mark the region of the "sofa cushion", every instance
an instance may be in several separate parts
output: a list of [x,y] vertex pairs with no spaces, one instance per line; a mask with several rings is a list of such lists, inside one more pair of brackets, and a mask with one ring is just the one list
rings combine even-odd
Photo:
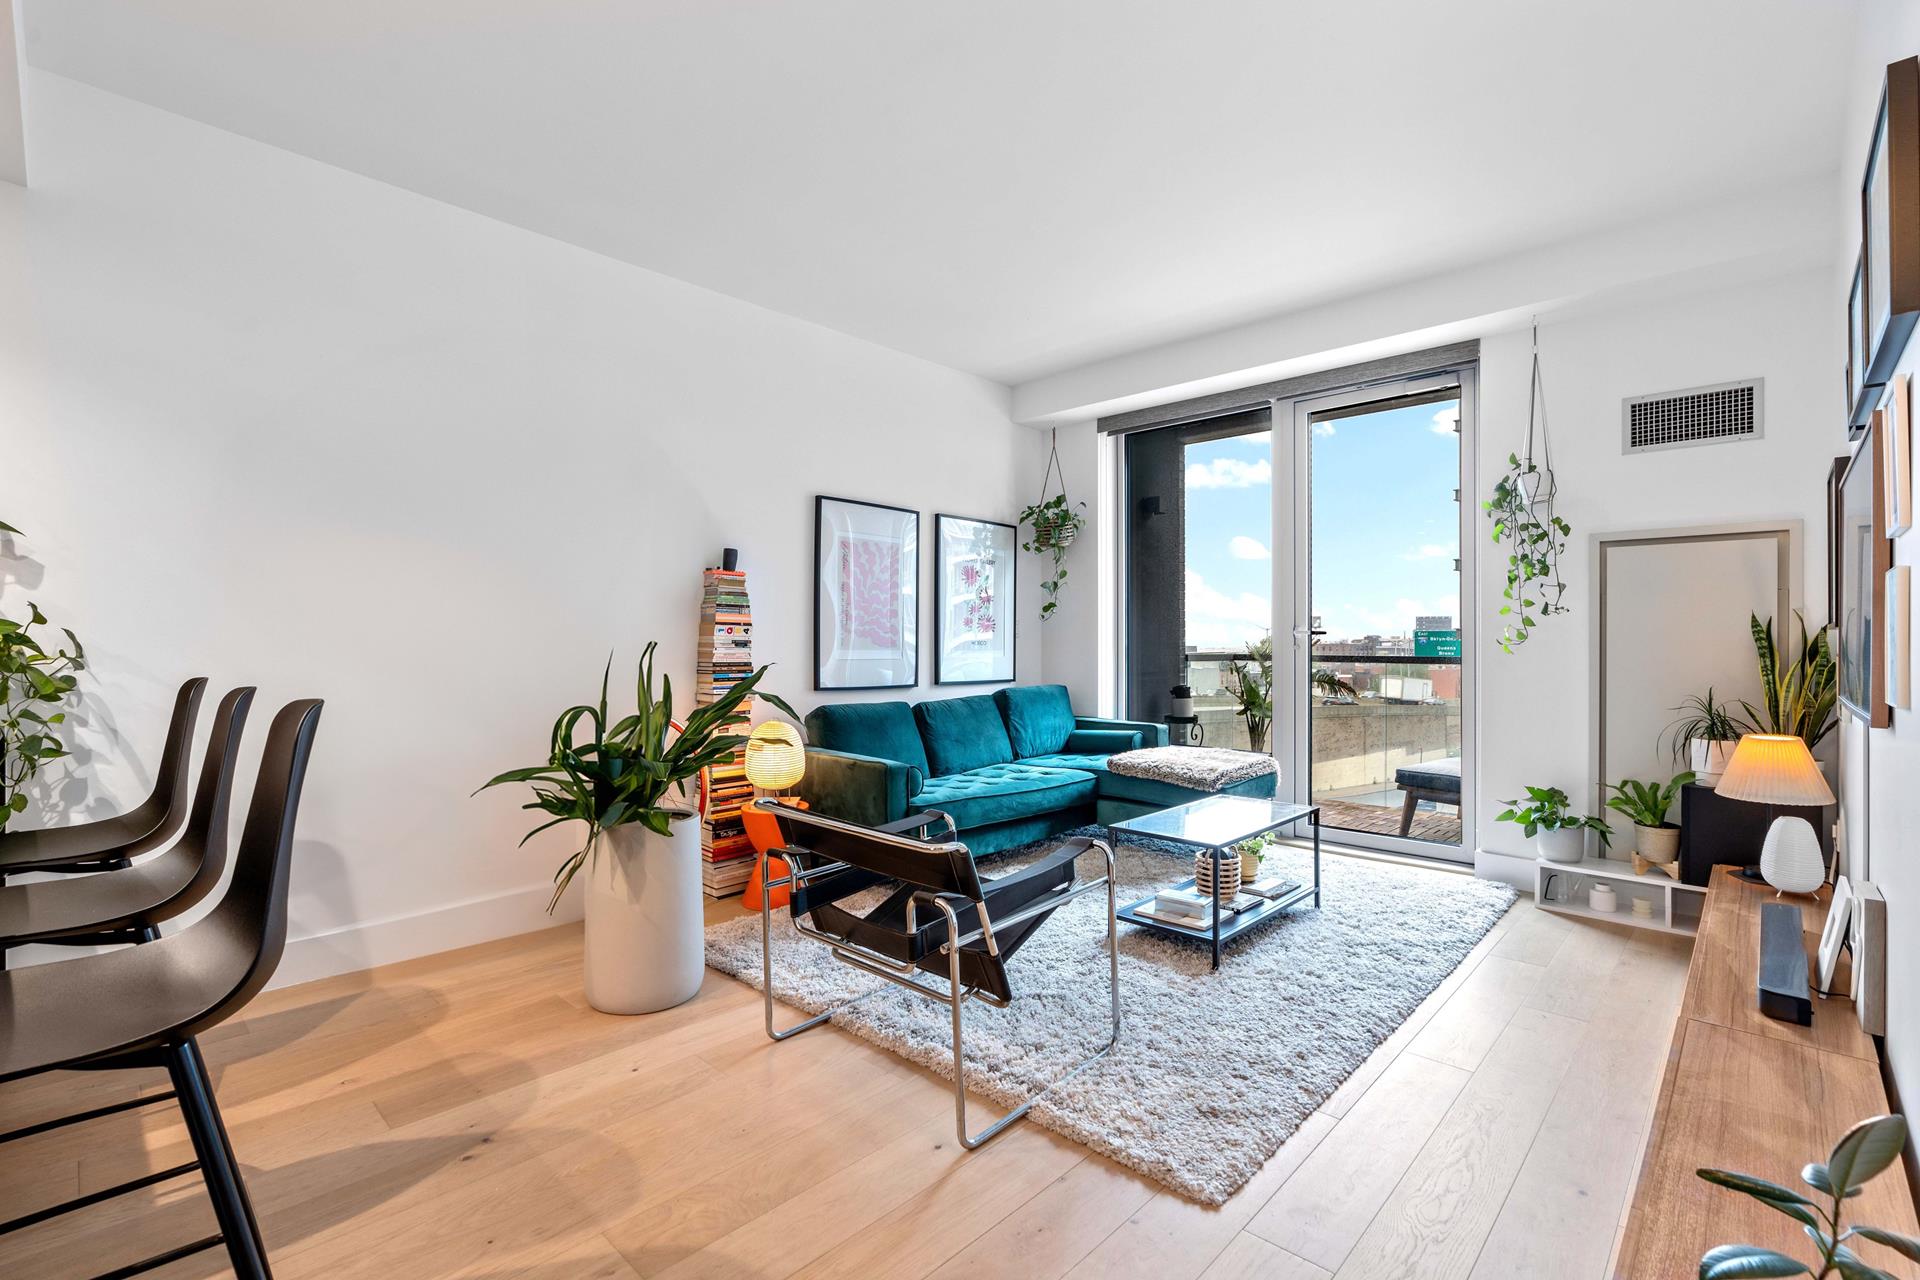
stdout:
[[1098,776],[1105,773],[1109,756],[1105,753],[1087,753],[1067,751],[1023,759],[1019,763],[1039,767],[1078,770]]
[[808,742],[815,747],[901,762],[919,770],[923,777],[933,774],[913,710],[906,702],[887,702],[826,704],[815,708],[805,716]]
[[1036,685],[1032,686],[1013,686],[997,690],[993,696],[1004,719],[1015,759],[1061,752],[1076,725],[1068,689],[1062,685]]
[[950,815],[958,828],[964,830],[1052,812],[1092,802],[1095,790],[1095,777],[1082,771],[1039,767],[1021,761],[988,765],[961,773],[932,778],[910,804],[911,809],[938,809]]
[[913,708],[932,778],[960,775],[984,766],[1009,763],[1015,758],[1006,727],[992,698],[985,695],[922,702]]

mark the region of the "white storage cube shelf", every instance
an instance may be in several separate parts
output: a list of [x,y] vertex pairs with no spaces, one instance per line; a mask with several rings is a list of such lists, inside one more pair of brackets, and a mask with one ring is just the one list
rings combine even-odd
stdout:
[[[1556,863],[1543,857],[1536,860],[1535,899],[1537,907],[1557,913],[1690,936],[1696,933],[1704,906],[1707,887],[1685,884],[1661,872],[1636,873],[1628,859],[1587,857],[1578,863]],[[1597,883],[1606,883],[1616,892],[1616,909],[1610,912],[1597,910],[1589,906],[1589,890]],[[1644,918],[1634,915],[1633,903],[1636,898],[1652,902],[1651,916]]]

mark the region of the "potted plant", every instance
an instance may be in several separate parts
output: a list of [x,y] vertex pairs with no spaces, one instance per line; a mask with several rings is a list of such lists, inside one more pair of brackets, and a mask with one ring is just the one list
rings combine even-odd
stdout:
[[1831,732],[1837,721],[1837,666],[1829,639],[1829,627],[1810,634],[1802,616],[1796,612],[1800,633],[1799,656],[1783,665],[1774,635],[1772,618],[1763,623],[1754,614],[1749,617],[1763,693],[1763,706],[1757,707],[1743,700],[1740,704],[1745,719],[1741,726],[1746,732],[1800,736],[1811,751]]
[[1268,736],[1273,714],[1271,695],[1273,676],[1272,639],[1268,636],[1248,645],[1245,660],[1235,659],[1230,662],[1225,673],[1224,690],[1237,701],[1236,711],[1246,722],[1250,750],[1263,753],[1267,750]]
[[1610,844],[1610,829],[1602,819],[1591,815],[1581,816],[1570,813],[1570,799],[1565,791],[1556,787],[1537,787],[1528,785],[1526,799],[1502,802],[1508,806],[1495,819],[1521,824],[1528,839],[1539,836],[1542,855],[1552,862],[1574,864],[1581,862],[1584,855],[1585,831],[1593,830],[1604,848]]
[[1815,1249],[1817,1268],[1777,1251],[1756,1246],[1731,1244],[1718,1246],[1703,1256],[1697,1273],[1702,1280],[1752,1280],[1759,1277],[1813,1276],[1820,1280],[1837,1275],[1846,1280],[1865,1280],[1890,1274],[1871,1265],[1856,1252],[1859,1241],[1871,1242],[1912,1261],[1920,1261],[1920,1239],[1890,1230],[1863,1225],[1845,1226],[1844,1206],[1865,1184],[1897,1162],[1906,1143],[1907,1124],[1900,1115],[1880,1115],[1857,1124],[1837,1142],[1825,1163],[1810,1163],[1800,1175],[1817,1199],[1765,1179],[1718,1169],[1697,1169],[1697,1175],[1708,1183],[1744,1194],[1800,1224]]
[[1633,852],[1641,859],[1667,868],[1678,858],[1680,827],[1666,821],[1666,815],[1684,785],[1695,780],[1692,772],[1676,774],[1666,785],[1625,779],[1609,788],[1616,793],[1606,801],[1606,806],[1624,815],[1634,824],[1635,840]]
[[[521,807],[553,815],[521,838],[572,820],[586,824],[585,841],[557,868],[549,913],[581,867],[589,868],[585,899],[585,987],[589,1004],[603,1012],[629,1014],[666,1009],[690,999],[700,988],[704,963],[698,822],[686,787],[702,770],[732,758],[741,742],[733,730],[749,721],[740,708],[769,669],[763,665],[713,702],[692,710],[683,725],[674,720],[671,681],[663,675],[657,700],[653,672],[654,643],[647,644],[638,664],[635,713],[613,723],[608,708],[609,661],[597,704],[572,706],[561,714],[552,730],[548,762],[501,773],[479,790],[514,782],[530,784],[534,798]],[[791,708],[770,694],[758,693],[791,717]]]
[[[1056,430],[1046,471],[1043,475],[1041,499],[1021,511],[1018,522],[1032,531],[1022,546],[1026,552],[1047,555],[1051,558],[1051,572],[1040,584],[1044,599],[1039,613],[1043,621],[1051,617],[1058,606],[1058,592],[1068,574],[1063,564],[1068,550],[1084,526],[1084,502],[1070,503],[1065,491],[1064,472],[1059,463]],[[1057,474],[1061,490],[1048,498],[1047,491]]]
[[1683,715],[1667,728],[1675,764],[1685,762],[1700,783],[1715,783],[1723,774],[1742,733],[1742,725],[1727,704],[1715,702],[1714,690],[1710,686],[1705,695],[1692,695],[1673,709]]
[[[49,640],[45,645],[32,632],[49,621],[33,602],[28,602],[28,619],[22,623],[0,616],[0,831],[29,804],[24,790],[45,764],[70,755],[59,736],[66,717],[60,706],[77,687],[77,674],[87,668],[84,648],[71,630],[62,629],[66,645]],[[0,534],[20,534],[13,526],[0,521]]]

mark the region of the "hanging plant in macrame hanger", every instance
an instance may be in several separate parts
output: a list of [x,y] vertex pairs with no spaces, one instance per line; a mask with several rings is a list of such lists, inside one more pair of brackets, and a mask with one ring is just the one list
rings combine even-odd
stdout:
[[[1050,555],[1051,575],[1040,584],[1044,599],[1039,614],[1044,622],[1058,607],[1058,593],[1067,575],[1064,560],[1068,549],[1084,526],[1085,518],[1081,513],[1086,503],[1070,503],[1065,492],[1064,472],[1058,456],[1056,428],[1052,436],[1052,446],[1039,500],[1022,511],[1019,522],[1031,531],[1022,548],[1028,552]],[[1048,496],[1048,491],[1056,476],[1060,487],[1058,492]]]
[[1505,544],[1509,551],[1504,601],[1498,612],[1502,625],[1497,641],[1507,654],[1526,641],[1541,618],[1570,611],[1563,601],[1566,588],[1558,567],[1572,528],[1553,511],[1558,489],[1553,468],[1541,376],[1537,320],[1532,330],[1532,361],[1526,454],[1510,454],[1508,468],[1495,485],[1491,499],[1482,504],[1493,524],[1492,538],[1496,545]]

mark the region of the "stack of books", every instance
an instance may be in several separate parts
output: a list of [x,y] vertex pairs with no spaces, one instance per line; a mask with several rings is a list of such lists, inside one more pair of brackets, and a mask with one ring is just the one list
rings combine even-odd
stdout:
[[[711,704],[752,673],[751,612],[744,571],[708,568],[705,573],[696,662],[696,704]],[[744,830],[743,811],[752,800],[754,790],[745,773],[744,754],[746,724],[731,730],[741,742],[730,758],[706,771],[707,808],[702,830],[703,889],[710,898],[738,894],[748,880],[754,852]],[[748,699],[738,710],[750,714],[752,699]]]

